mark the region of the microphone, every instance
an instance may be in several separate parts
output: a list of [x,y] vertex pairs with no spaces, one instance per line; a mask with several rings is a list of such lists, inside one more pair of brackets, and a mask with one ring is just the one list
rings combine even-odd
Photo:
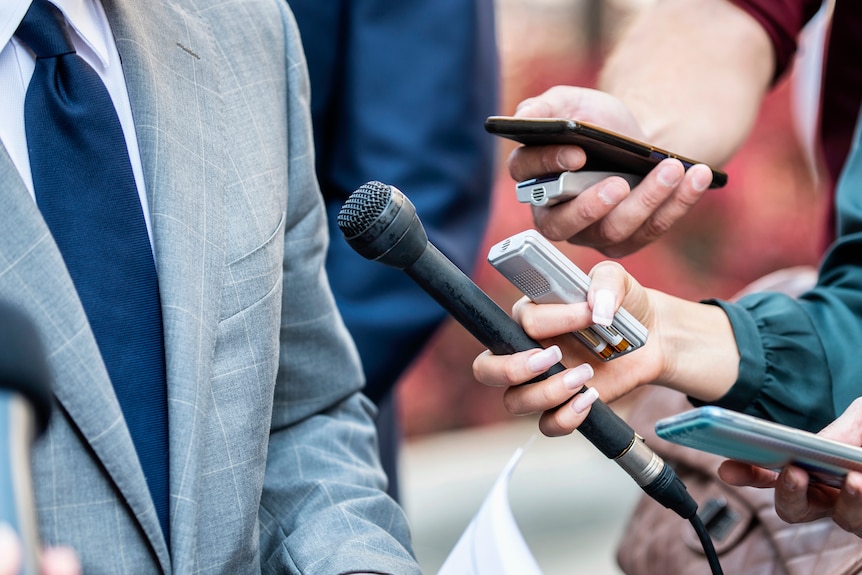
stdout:
[[[507,354],[541,347],[500,307],[430,242],[411,202],[399,189],[373,180],[365,184],[348,197],[337,217],[338,226],[349,245],[363,257],[403,271],[430,295],[476,338],[495,354]],[[602,401],[596,401],[578,431],[605,455],[623,468],[647,494],[686,519],[691,519],[697,511],[697,505],[671,467],[649,448],[640,436]],[[541,380],[567,369],[560,362],[533,381]]]
[[47,429],[51,406],[50,377],[46,357],[35,327],[23,313],[11,305],[0,302],[0,522],[5,522],[18,534],[23,550],[22,574],[38,574],[38,532],[31,476],[30,451],[33,440]]

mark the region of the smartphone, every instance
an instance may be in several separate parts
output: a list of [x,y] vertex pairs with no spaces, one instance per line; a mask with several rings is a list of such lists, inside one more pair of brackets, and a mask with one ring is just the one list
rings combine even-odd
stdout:
[[790,464],[806,469],[813,480],[839,488],[849,470],[862,472],[862,448],[821,437],[813,433],[793,428],[715,406],[706,406],[687,411],[658,421],[654,427],[658,436],[671,442],[776,471]]
[[[506,239],[492,246],[487,257],[489,263],[534,303],[576,303],[585,301],[590,282],[590,278],[550,242],[536,231],[529,229]],[[600,359],[607,361],[629,353],[643,346],[647,338],[647,329],[624,309],[620,308],[615,315],[611,326],[594,325],[588,328],[574,332],[575,336]]]
[[519,202],[539,206],[552,205],[566,201],[575,197],[587,188],[610,176],[619,176],[626,180],[632,188],[642,181],[642,176],[612,172],[580,171],[573,172],[569,171],[523,181],[516,184],[516,196]]
[[[667,158],[675,158],[681,161],[686,169],[701,162],[679,155],[585,122],[559,118],[517,118],[505,116],[489,116],[484,123],[487,132],[528,145],[571,144],[580,146],[586,151],[587,163],[580,171],[602,171],[637,175],[643,177],[653,169],[658,163]],[[710,188],[722,188],[727,182],[727,173],[711,167],[713,177]]]

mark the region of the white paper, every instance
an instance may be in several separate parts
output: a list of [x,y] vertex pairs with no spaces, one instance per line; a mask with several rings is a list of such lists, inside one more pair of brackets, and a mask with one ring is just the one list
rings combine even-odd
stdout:
[[541,571],[522,535],[512,514],[508,499],[508,490],[509,480],[525,449],[519,448],[503,470],[479,510],[470,523],[438,572],[438,575],[541,575]]

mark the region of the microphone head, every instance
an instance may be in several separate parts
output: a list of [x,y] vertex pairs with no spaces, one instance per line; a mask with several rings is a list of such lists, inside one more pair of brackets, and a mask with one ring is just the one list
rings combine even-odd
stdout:
[[22,311],[6,303],[0,302],[0,392],[11,392],[21,395],[31,403],[35,417],[36,434],[40,434],[47,428],[51,408],[50,373],[41,340],[34,324]]
[[372,181],[363,185],[350,195],[342,207],[337,217],[338,226],[349,245],[364,257],[398,269],[406,269],[427,249],[428,241],[425,230],[416,214],[415,207],[405,195],[395,187],[376,181]]

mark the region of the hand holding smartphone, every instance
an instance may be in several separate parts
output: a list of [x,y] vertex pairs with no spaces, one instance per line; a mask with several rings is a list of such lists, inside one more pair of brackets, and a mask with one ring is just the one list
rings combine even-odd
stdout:
[[835,487],[840,487],[848,471],[862,471],[862,448],[825,438],[809,432],[767,421],[748,415],[713,406],[706,406],[687,411],[658,421],[654,427],[658,436],[671,442],[757,466],[777,471],[788,465],[793,465],[806,469],[813,480]]
[[[491,116],[486,119],[485,126],[487,132],[531,146],[536,145],[567,144],[578,145],[585,150],[587,162],[580,172],[601,171],[642,177],[647,175],[658,163],[667,158],[675,158],[681,161],[685,169],[701,162],[674,153],[586,122],[557,118],[518,118],[506,116]],[[727,183],[727,173],[711,167],[713,178],[710,188],[722,188]]]

